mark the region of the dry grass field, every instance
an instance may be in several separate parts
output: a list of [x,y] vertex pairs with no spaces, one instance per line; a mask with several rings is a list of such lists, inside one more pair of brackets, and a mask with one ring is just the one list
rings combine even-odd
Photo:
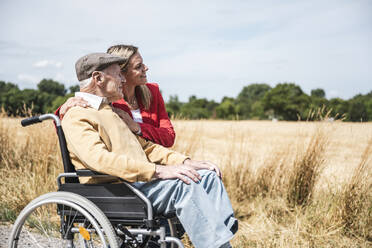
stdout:
[[[233,247],[372,247],[372,123],[314,122],[225,121],[198,121],[174,120],[177,138],[173,149],[191,155],[194,159],[214,161],[221,166],[223,173],[223,179],[230,196],[237,216],[240,220],[240,230],[232,241]],[[3,116],[0,120],[0,218],[2,222],[12,222],[20,210],[31,200],[44,193],[56,190],[55,178],[62,168],[55,133],[52,123],[48,122],[24,128],[20,124],[20,119],[7,118]]]

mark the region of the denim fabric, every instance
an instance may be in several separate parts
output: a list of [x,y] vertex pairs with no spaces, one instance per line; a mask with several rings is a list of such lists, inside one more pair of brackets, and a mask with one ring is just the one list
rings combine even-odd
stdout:
[[202,248],[219,247],[227,243],[233,236],[232,227],[237,225],[237,221],[234,216],[232,207],[223,184],[215,172],[207,170],[199,170],[198,172],[202,178],[198,183],[192,181],[190,185],[185,184],[180,180],[157,180],[149,182],[137,182],[132,184],[149,198],[153,205],[154,211],[158,214],[166,214],[175,212],[192,242],[196,248]]
[[222,248],[232,248],[231,244],[229,243],[231,242],[228,242],[219,247]]

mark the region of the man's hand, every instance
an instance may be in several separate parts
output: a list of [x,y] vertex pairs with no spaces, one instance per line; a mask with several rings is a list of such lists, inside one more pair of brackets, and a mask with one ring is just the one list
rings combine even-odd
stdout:
[[189,159],[186,159],[183,163],[183,164],[188,165],[195,169],[196,170],[205,169],[213,171],[215,171],[217,175],[221,178],[222,178],[222,174],[218,166],[211,162],[207,161],[197,161]]
[[191,179],[195,182],[198,182],[201,178],[201,177],[194,168],[193,168],[189,165],[181,164],[179,165],[170,165],[168,166],[156,165],[155,171],[154,178],[161,179],[177,179],[177,178],[181,180],[187,184],[191,183],[189,179]]
[[69,109],[75,106],[86,107],[90,106],[88,102],[82,98],[80,97],[70,97],[61,107],[59,110],[59,117],[62,121],[64,115],[66,114]]
[[167,165],[169,166],[156,165],[155,173],[153,178],[162,179],[174,179],[178,178],[187,184],[191,184],[189,179],[192,179],[195,183],[202,179],[197,170],[204,169],[215,171],[218,176],[222,179],[222,174],[219,168],[214,163],[207,161],[198,161],[187,159],[182,164],[178,165]]
[[112,109],[115,113],[119,115],[119,116],[127,125],[132,132],[137,133],[140,129],[140,128],[139,124],[134,121],[127,112],[124,111],[118,108],[113,107]]

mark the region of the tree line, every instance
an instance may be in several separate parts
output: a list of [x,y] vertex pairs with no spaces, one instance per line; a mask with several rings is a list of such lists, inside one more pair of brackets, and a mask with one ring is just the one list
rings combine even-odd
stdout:
[[274,88],[266,84],[251,84],[244,87],[236,98],[228,97],[224,97],[220,103],[195,96],[191,96],[188,101],[184,103],[179,101],[177,96],[171,96],[167,104],[167,110],[171,115],[182,117],[189,119],[223,119],[248,120],[246,119],[261,120],[273,119],[282,120],[311,120],[317,117],[316,111],[322,110],[323,115],[327,115],[331,118],[336,118],[348,121],[372,121],[372,91],[365,95],[359,94],[348,100],[337,98],[327,99],[324,90],[319,88],[311,90],[311,95],[306,94],[299,86],[294,83],[278,83]]
[[[347,100],[339,98],[327,99],[324,90],[319,88],[311,90],[311,95],[306,94],[299,86],[294,83],[290,83],[284,82],[272,87],[267,84],[250,84],[244,87],[236,98],[230,97],[224,97],[221,102],[218,102],[204,98],[198,98],[194,95],[189,97],[188,102],[180,102],[177,95],[171,96],[166,104],[167,110],[170,116],[188,119],[218,119],[241,120],[253,119],[258,120],[276,119],[281,120],[307,120],[312,118],[314,110],[321,109],[329,114],[330,117],[334,117],[349,121],[372,121],[372,91],[364,95],[359,94]],[[34,115],[44,113],[53,112],[79,89],[78,85],[72,86],[66,89],[64,85],[56,81],[49,79],[43,79],[37,85],[37,89],[25,89],[21,90],[15,83],[0,81],[0,104],[2,109],[10,116],[24,116],[28,114]]]

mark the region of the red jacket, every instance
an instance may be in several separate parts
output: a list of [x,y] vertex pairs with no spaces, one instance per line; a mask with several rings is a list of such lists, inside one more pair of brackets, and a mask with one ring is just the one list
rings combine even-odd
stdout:
[[[175,136],[175,132],[172,125],[167,113],[165,107],[164,101],[161,94],[159,90],[159,86],[154,83],[148,83],[146,84],[150,91],[152,95],[152,99],[149,110],[146,110],[142,104],[140,96],[136,94],[138,101],[142,117],[143,123],[137,123],[140,125],[143,137],[148,140],[166,147],[170,147],[174,144]],[[125,111],[133,118],[133,117],[127,103],[124,98],[113,103],[113,106],[121,109]]]
[[[157,84],[153,83],[146,83],[152,95],[152,99],[149,110],[144,109],[144,107],[139,96],[140,95],[136,95],[139,104],[142,117],[143,123],[137,123],[140,125],[143,137],[148,140],[161,145],[165,147],[170,147],[174,144],[175,138],[175,132],[169,118],[165,108],[164,101],[160,92]],[[125,100],[121,98],[121,100],[114,102],[113,106],[121,109],[125,111],[133,118],[132,114]],[[59,108],[54,113],[59,116]]]

